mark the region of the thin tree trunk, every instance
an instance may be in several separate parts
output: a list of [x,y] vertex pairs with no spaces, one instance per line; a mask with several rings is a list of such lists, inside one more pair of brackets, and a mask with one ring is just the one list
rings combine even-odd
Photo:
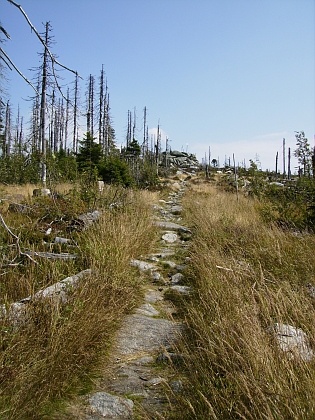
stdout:
[[7,101],[6,110],[5,130],[5,134],[4,153],[5,156],[9,156],[10,155],[11,145],[11,118],[10,107],[10,103],[11,102]]
[[104,153],[105,147],[103,133],[104,133],[103,128],[103,124],[104,120],[103,116],[104,110],[104,66],[102,65],[100,80],[100,84],[99,103],[99,144],[102,144],[102,148]]
[[[44,188],[46,185],[47,168],[46,165],[46,144],[45,133],[46,111],[46,99],[47,77],[47,55],[48,57],[47,47],[45,47],[44,54],[43,68],[42,77],[41,103],[40,110],[40,139],[41,143],[42,163],[42,175],[41,177]],[[48,42],[49,26],[49,22],[46,22],[45,42],[46,46]]]
[[78,152],[77,141],[77,122],[78,102],[78,73],[76,73],[75,82],[74,102],[74,106],[73,123],[73,149],[74,153],[77,153]]

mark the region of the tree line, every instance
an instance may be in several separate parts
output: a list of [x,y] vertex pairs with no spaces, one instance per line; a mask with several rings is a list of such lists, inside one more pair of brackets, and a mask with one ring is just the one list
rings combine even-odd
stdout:
[[[103,64],[101,67],[99,77],[89,74],[85,96],[85,101],[81,99],[80,83],[83,79],[77,71],[73,70],[58,62],[51,50],[53,40],[51,22],[46,22],[43,34],[39,34],[30,21],[23,9],[12,0],[7,0],[19,9],[42,43],[41,66],[35,69],[34,80],[30,81],[22,74],[2,48],[0,48],[0,180],[7,183],[42,182],[44,186],[49,181],[73,180],[87,171],[93,171],[95,176],[107,182],[121,183],[125,185],[135,184],[141,186],[146,186],[157,182],[157,169],[161,159],[161,134],[159,126],[156,135],[149,140],[147,120],[147,107],[143,111],[143,139],[137,139],[136,110],[127,112],[126,147],[119,149],[116,144],[115,131],[112,123],[109,88]],[[31,102],[30,120],[25,121],[18,106],[17,115],[13,116],[12,107],[6,91],[6,76],[9,70],[16,70],[32,88],[34,92]],[[60,67],[73,74],[73,83],[64,90],[56,70]],[[10,39],[9,33],[0,25],[0,44],[4,44],[5,38]]]

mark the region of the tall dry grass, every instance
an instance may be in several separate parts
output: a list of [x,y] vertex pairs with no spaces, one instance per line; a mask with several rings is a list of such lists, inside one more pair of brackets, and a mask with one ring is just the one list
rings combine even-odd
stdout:
[[86,268],[92,268],[93,274],[81,281],[79,289],[73,290],[65,305],[55,305],[46,299],[31,306],[29,323],[25,326],[15,327],[2,321],[0,328],[0,419],[27,419],[50,418],[54,409],[66,398],[79,392],[85,392],[91,384],[93,376],[97,374],[100,364],[105,362],[115,332],[123,316],[132,309],[141,296],[141,280],[136,270],[129,265],[129,260],[151,250],[155,240],[155,231],[150,220],[151,212],[150,202],[154,198],[147,192],[125,192],[123,203],[117,208],[111,210],[107,207],[103,209],[101,219],[87,231],[77,236],[80,257],[77,262],[68,264],[59,262],[41,261],[35,267],[30,260],[20,288],[20,283],[16,280],[17,296],[26,296],[40,287],[52,284],[62,278]]
[[309,338],[311,347],[315,347],[314,299],[308,295],[306,285],[315,281],[314,235],[296,235],[265,224],[261,220],[254,202],[241,196],[238,204],[234,196],[204,185],[196,185],[187,192],[184,205],[186,221],[194,233],[190,251],[191,262],[188,275],[194,291],[190,299],[184,301],[182,311],[185,315],[188,329],[187,334],[182,344],[181,351],[187,353],[188,361],[186,368],[186,393],[179,401],[186,419],[315,419],[315,362],[305,363],[297,357],[290,358],[278,348],[274,338],[265,329],[276,322],[288,324],[303,329]]

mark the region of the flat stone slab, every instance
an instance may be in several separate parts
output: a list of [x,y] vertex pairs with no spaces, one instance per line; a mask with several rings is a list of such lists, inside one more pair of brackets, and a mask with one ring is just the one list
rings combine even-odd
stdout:
[[169,288],[175,291],[176,291],[181,294],[188,295],[190,294],[191,288],[187,286],[176,285],[172,286]]
[[159,315],[159,311],[157,311],[150,303],[146,303],[142,305],[136,310],[136,314],[147,316],[157,316]]
[[125,420],[132,419],[133,417],[132,411],[134,403],[129,399],[124,398],[112,395],[105,392],[96,392],[89,400],[91,410],[93,414],[101,415],[101,418],[114,420],[115,419],[120,419]]
[[155,303],[161,301],[163,301],[164,298],[161,292],[158,290],[149,289],[146,293],[145,296],[145,301],[148,303]]
[[151,318],[143,315],[131,315],[126,318],[121,329],[118,334],[117,339],[118,339],[117,350],[123,355],[137,353],[158,351],[161,347],[170,345],[175,342],[180,329],[180,324],[164,319]]
[[158,221],[154,223],[159,227],[163,229],[165,229],[176,230],[184,232],[191,233],[191,231],[186,227],[173,222],[162,221]]
[[135,267],[138,267],[140,271],[157,270],[157,266],[155,264],[139,260],[131,260],[129,264]]

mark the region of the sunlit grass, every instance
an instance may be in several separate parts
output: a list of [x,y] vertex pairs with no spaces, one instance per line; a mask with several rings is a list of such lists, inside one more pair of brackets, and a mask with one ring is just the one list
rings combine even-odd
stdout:
[[[149,252],[155,241],[155,230],[151,221],[151,203],[156,197],[148,192],[134,191],[124,191],[123,200],[119,200],[119,206],[113,209],[108,206],[104,207],[99,221],[87,231],[76,234],[77,247],[72,252],[78,253],[78,259],[71,262],[61,261],[57,262],[40,259],[38,265],[26,260],[22,265],[15,267],[8,266],[0,279],[1,303],[9,304],[16,300],[32,295],[38,290],[86,268],[92,268],[92,275],[83,279],[79,287],[72,292],[64,305],[45,300],[29,306],[29,323],[16,328],[2,319],[0,337],[0,419],[15,419],[38,418],[52,411],[51,407],[70,396],[82,392],[91,386],[89,378],[97,374],[100,362],[105,360],[111,345],[113,336],[123,315],[129,312],[141,298],[141,280],[136,269],[130,266],[129,260]],[[36,230],[36,222],[30,216],[23,221]],[[118,197],[117,192],[108,191],[109,196],[104,198],[105,202]],[[22,242],[22,246],[30,245],[26,235]],[[9,213],[5,216],[9,224],[14,224]],[[12,250],[6,257],[15,255],[14,240]],[[40,242],[32,245],[36,251],[41,246]],[[10,240],[1,227],[3,239]]]
[[276,227],[268,226],[261,221],[254,202],[243,197],[237,202],[235,196],[204,185],[195,185],[186,195],[184,206],[185,210],[185,219],[194,232],[190,250],[189,280],[194,291],[192,297],[182,304],[188,328],[180,350],[187,355],[186,392],[179,399],[184,419],[313,419],[315,415],[314,362],[306,363],[296,358],[291,359],[281,352],[272,336],[265,329],[276,322],[289,324],[302,329],[306,332],[313,347],[315,343],[314,302],[307,292],[306,283],[314,283],[315,270],[314,235],[295,236],[289,231],[283,231]]

